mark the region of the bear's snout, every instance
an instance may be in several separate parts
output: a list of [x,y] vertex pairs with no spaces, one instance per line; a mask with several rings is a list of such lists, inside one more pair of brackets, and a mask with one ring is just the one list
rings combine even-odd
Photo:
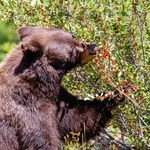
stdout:
[[89,61],[93,59],[96,55],[97,51],[97,47],[96,44],[87,44],[83,45],[85,46],[84,52],[83,50],[80,54],[80,65],[84,65],[85,64]]
[[95,44],[91,44],[87,46],[87,52],[91,55],[96,55],[97,51],[97,45]]

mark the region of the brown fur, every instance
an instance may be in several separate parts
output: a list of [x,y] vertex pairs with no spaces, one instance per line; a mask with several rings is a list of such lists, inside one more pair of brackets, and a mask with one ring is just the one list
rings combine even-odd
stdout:
[[64,136],[70,132],[70,131],[83,133],[85,129],[86,140],[88,140],[96,136],[99,132],[101,127],[105,127],[106,123],[111,119],[111,111],[118,103],[121,98],[117,97],[110,100],[106,99],[105,101],[101,102],[95,100],[93,101],[82,101],[69,93],[61,85],[61,81],[63,76],[66,72],[79,65],[83,65],[95,56],[95,44],[88,45],[77,40],[70,34],[62,30],[58,29],[50,30],[50,29],[35,27],[36,28],[26,27],[18,29],[18,36],[21,41],[16,49],[12,50],[6,59],[1,65],[0,70],[0,150],[31,150],[35,149],[48,150],[54,150],[59,149]]

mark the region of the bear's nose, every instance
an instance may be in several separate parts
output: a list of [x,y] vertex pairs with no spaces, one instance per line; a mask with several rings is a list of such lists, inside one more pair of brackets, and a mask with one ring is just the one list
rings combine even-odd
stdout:
[[90,54],[94,54],[94,56],[97,52],[97,48],[98,49],[96,44],[90,44],[88,47],[88,49],[90,53]]
[[93,50],[98,46],[95,44],[91,44],[90,46],[89,44],[89,49]]

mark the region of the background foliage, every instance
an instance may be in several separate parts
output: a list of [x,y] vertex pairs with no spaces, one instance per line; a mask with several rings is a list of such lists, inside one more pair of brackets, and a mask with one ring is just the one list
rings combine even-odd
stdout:
[[8,23],[0,22],[0,62],[6,54],[11,48],[15,46],[15,43],[17,39],[15,35],[14,29],[12,28],[12,24]]
[[[2,21],[11,22],[15,29],[21,26],[41,26],[53,28],[61,28],[70,32],[83,41],[93,42],[97,44],[99,48],[98,56],[92,62],[81,68],[77,68],[67,75],[64,79],[63,83],[72,93],[76,94],[85,99],[91,99],[97,96],[98,93],[105,90],[112,90],[115,88],[122,89],[122,87],[129,83],[137,85],[138,91],[133,95],[126,96],[126,101],[114,113],[115,119],[110,122],[108,130],[105,134],[109,139],[106,145],[103,143],[107,142],[101,137],[98,138],[104,142],[100,142],[96,145],[103,149],[119,149],[123,145],[122,149],[136,149],[143,150],[149,149],[150,132],[149,128],[150,120],[149,116],[150,110],[150,79],[149,81],[150,73],[150,18],[150,4],[149,0],[106,0],[108,1],[100,0],[54,0],[7,0],[0,0],[0,17]],[[8,53],[8,48],[11,48],[16,39],[9,24],[0,23],[0,60],[7,51]],[[82,149],[86,147],[81,146],[76,142],[67,142],[65,149]],[[87,150],[92,148],[87,146]],[[97,149],[94,145],[92,149]]]

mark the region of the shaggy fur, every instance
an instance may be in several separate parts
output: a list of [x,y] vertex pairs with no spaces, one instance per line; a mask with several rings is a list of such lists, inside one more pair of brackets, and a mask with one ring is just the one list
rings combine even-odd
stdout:
[[63,137],[71,132],[79,132],[82,134],[85,130],[86,140],[88,140],[96,136],[100,130],[101,127],[105,127],[106,123],[111,119],[111,111],[118,103],[122,99],[116,96],[114,99],[102,101],[81,101],[76,97],[67,92],[67,90],[62,87],[61,82],[63,76],[66,72],[79,65],[83,65],[94,57],[96,52],[94,44],[88,45],[77,40],[70,34],[62,30],[58,29],[51,30],[46,28],[33,27],[23,27],[18,30],[18,36],[21,42],[19,44],[14,50],[12,50],[4,62],[0,65],[0,150],[35,150],[39,149],[44,150],[56,150],[60,148],[60,144],[64,139]]

